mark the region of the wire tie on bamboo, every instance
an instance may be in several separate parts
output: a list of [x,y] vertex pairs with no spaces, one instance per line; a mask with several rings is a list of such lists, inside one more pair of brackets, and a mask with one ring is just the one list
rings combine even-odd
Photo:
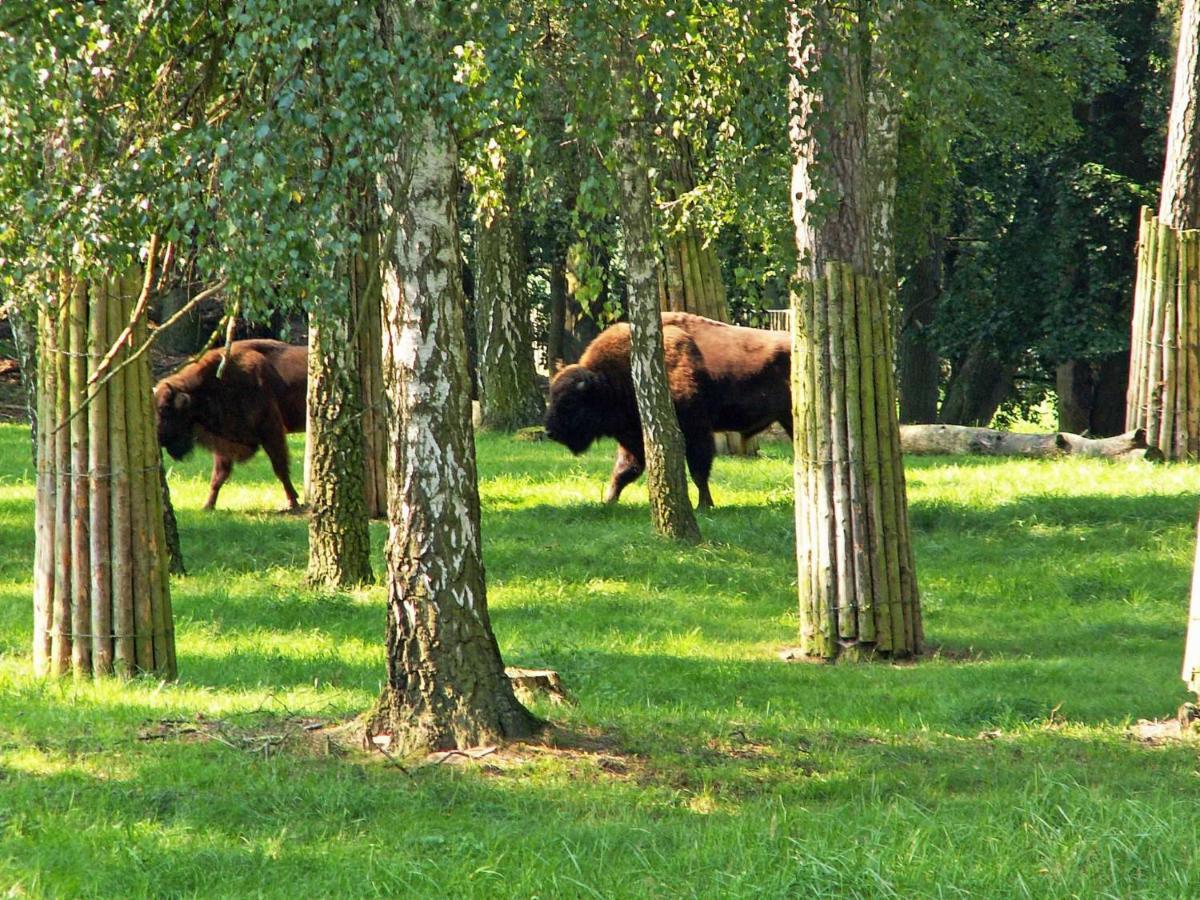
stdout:
[[128,639],[162,637],[175,634],[172,626],[164,629],[147,632],[142,632],[121,634],[113,633],[100,634],[78,633],[59,631],[51,631],[50,634],[54,637],[69,639],[93,639],[97,638],[106,639],[110,638],[119,640]]
[[52,477],[80,478],[100,480],[110,479],[125,474],[139,474],[160,469],[162,463],[157,463],[138,468],[126,468],[118,470],[110,470],[106,472],[77,472],[66,469],[37,469],[37,475],[48,475]]

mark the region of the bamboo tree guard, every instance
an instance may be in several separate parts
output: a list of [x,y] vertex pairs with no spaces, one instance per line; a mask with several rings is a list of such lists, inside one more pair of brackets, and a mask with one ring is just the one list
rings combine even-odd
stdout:
[[1131,345],[1130,381],[1127,396],[1127,430],[1145,428],[1149,444],[1158,447],[1169,460],[1194,459],[1200,452],[1200,231],[1176,229],[1162,222],[1149,208],[1142,208],[1139,233]]
[[856,274],[848,264],[830,262],[821,281],[802,284],[794,299],[793,398],[795,419],[796,491],[801,500],[797,521],[802,655],[830,659],[845,654],[878,652],[897,657],[919,653],[923,636],[908,521],[904,474],[901,462],[896,394],[886,293],[877,279]]
[[128,324],[143,286],[137,274],[89,283],[62,277],[55,305],[39,313],[38,463],[36,488],[34,602],[34,668],[38,675],[132,675],[143,671],[173,679],[176,669],[160,475],[161,458],[154,426],[149,363],[146,355],[126,366],[131,350],[146,342],[147,327],[143,316],[109,366],[110,380],[89,384],[111,343]]

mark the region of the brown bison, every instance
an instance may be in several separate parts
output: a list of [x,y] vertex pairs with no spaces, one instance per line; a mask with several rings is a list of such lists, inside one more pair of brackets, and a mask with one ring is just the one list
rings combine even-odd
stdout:
[[[792,427],[790,388],[790,339],[787,333],[734,326],[686,313],[662,313],[664,349],[669,386],[684,439],[688,468],[698,489],[700,506],[713,506],[708,483],[715,451],[713,431],[735,431],[749,437],[777,422],[791,435]],[[615,503],[624,487],[639,477],[645,465],[642,429],[631,375],[629,325],[620,323],[605,330],[586,349],[578,364],[563,367],[552,382],[546,422],[546,435],[580,455],[597,437],[614,437],[618,443],[617,458],[604,500]]]
[[175,459],[184,459],[197,443],[213,452],[214,460],[210,491],[204,509],[213,509],[220,489],[231,473],[233,463],[249,460],[262,445],[285,491],[290,511],[301,508],[290,478],[286,434],[306,429],[307,348],[265,339],[234,341],[230,347],[229,360],[220,378],[216,374],[225,350],[216,349],[157,383],[154,393],[160,445]]

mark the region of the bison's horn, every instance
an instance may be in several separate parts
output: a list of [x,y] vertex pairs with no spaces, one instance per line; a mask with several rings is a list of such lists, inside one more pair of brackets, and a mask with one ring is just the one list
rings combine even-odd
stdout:
[[190,395],[185,392],[179,391],[180,392],[175,392],[172,398],[172,405],[177,410],[183,410],[189,407],[191,399]]

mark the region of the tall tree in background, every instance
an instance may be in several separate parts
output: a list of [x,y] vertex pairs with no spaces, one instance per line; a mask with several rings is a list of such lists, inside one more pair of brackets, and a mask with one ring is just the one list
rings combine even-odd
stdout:
[[869,133],[868,98],[864,82],[872,21],[827,0],[819,0],[808,9],[790,11],[788,49],[792,70],[793,213],[799,266],[793,300],[796,515],[802,653],[829,659],[846,653],[906,656],[921,652],[921,621],[907,516],[904,474],[899,447],[888,300],[893,290],[884,284],[877,257],[884,164],[869,161],[872,140],[887,145],[886,134]]
[[648,172],[655,168],[652,158],[648,122],[655,116],[633,45],[626,38],[619,43],[612,70],[622,97],[614,146],[629,290],[630,364],[642,429],[647,481],[652,518],[657,532],[673,539],[696,542],[700,535],[689,497],[684,469],[684,442],[668,387],[658,293],[660,278],[656,218]]
[[431,60],[434,67],[417,89],[398,74],[392,84],[397,92],[413,91],[410,108],[416,108],[389,177],[391,215],[396,223],[394,239],[385,249],[390,274],[385,292],[392,455],[389,468],[389,534],[387,546],[387,682],[369,730],[388,733],[401,752],[459,748],[530,735],[538,723],[514,697],[490,624],[481,554],[480,511],[470,410],[456,210],[458,149],[441,92],[450,81],[436,50],[448,45],[434,2],[389,5],[384,39],[396,45],[401,58]]
[[1143,211],[1133,316],[1127,427],[1147,429],[1147,440],[1171,459],[1193,458],[1200,453],[1200,245],[1196,231],[1200,226],[1200,0],[1186,0],[1182,5],[1164,173],[1157,218]]
[[544,414],[544,401],[536,381],[522,218],[520,208],[522,188],[519,157],[510,154],[504,162],[501,189],[490,192],[477,190],[478,206],[475,219],[476,283],[475,307],[480,411],[482,427],[510,431],[540,422]]

